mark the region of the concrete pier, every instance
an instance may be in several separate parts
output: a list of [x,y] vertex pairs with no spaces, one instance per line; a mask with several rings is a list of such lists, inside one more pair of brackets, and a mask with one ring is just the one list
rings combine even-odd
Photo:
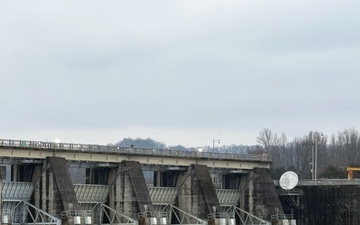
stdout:
[[9,142],[5,145],[0,140],[0,159],[3,164],[1,175],[10,182],[20,182],[19,185],[31,184],[31,199],[19,199],[15,201],[25,201],[32,204],[48,217],[61,218],[63,223],[68,224],[75,223],[78,219],[84,224],[90,214],[97,217],[90,220],[100,223],[106,223],[116,218],[119,223],[128,221],[136,223],[143,214],[150,221],[155,221],[152,215],[158,217],[158,221],[166,221],[170,223],[174,220],[173,213],[179,213],[180,217],[188,217],[201,223],[208,221],[210,215],[214,218],[218,218],[219,213],[226,213],[229,207],[239,207],[258,217],[269,220],[272,213],[279,210],[282,206],[277,204],[275,188],[271,188],[270,175],[268,171],[271,162],[268,157],[258,156],[198,152],[194,154],[183,151],[137,149],[133,148],[107,148],[102,152],[103,146],[42,143],[30,142],[19,146],[14,142]]

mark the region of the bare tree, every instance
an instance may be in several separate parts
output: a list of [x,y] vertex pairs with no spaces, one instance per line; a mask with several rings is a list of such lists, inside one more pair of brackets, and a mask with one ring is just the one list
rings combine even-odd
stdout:
[[329,138],[325,135],[319,135],[322,133],[314,132],[310,135],[295,138],[289,142],[287,141],[285,133],[280,136],[267,128],[260,132],[257,138],[257,142],[265,152],[271,155],[273,160],[271,169],[277,169],[284,168],[286,169],[293,168],[301,178],[311,178],[312,157],[314,157],[312,154],[316,145],[317,153],[317,171],[318,175],[325,170],[330,165],[340,168],[345,171],[344,167],[352,165],[353,166],[359,166],[360,158],[360,134],[356,129],[352,128],[346,129],[333,135]]
[[348,129],[346,129],[342,132],[338,132],[337,141],[337,147],[339,151],[341,156],[346,160],[344,161],[343,162],[344,166],[351,164],[355,164],[358,163],[360,156],[359,158],[360,153],[359,152],[360,148],[359,143],[359,133],[356,129],[352,128]]
[[281,167],[285,168],[287,159],[286,158],[284,153],[286,152],[287,139],[285,134],[283,133],[280,137],[275,133],[273,133],[270,129],[266,128],[260,132],[258,137],[257,138],[257,143],[261,145],[267,153],[271,155],[272,157],[272,168],[281,168]]
[[296,138],[294,142],[295,151],[296,157],[296,162],[295,167],[297,171],[300,178],[310,178],[311,176],[311,167],[312,147],[312,142],[309,136],[307,135],[302,138]]
[[257,143],[263,146],[265,150],[269,155],[270,153],[272,145],[273,147],[277,139],[276,134],[273,134],[273,133],[270,129],[266,128],[264,130],[260,131],[259,136],[257,138]]

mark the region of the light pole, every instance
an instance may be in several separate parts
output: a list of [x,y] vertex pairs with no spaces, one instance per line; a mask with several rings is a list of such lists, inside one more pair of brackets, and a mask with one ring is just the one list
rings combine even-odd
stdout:
[[213,150],[215,150],[215,142],[217,141],[218,144],[220,144],[220,140],[219,139],[217,140],[213,139]]
[[318,146],[318,142],[323,135],[323,133],[315,132],[310,131],[310,135],[311,141],[314,141],[314,146],[312,148],[312,170],[311,168],[312,175],[312,179],[315,180],[317,179],[317,154],[318,150],[317,148]]

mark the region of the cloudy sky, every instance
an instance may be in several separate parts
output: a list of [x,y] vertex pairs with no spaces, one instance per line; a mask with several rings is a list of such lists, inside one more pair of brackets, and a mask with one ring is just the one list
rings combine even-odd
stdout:
[[220,139],[222,144],[256,144],[256,138],[261,130],[268,128],[279,134],[284,133],[291,139],[316,130],[328,135],[350,128],[360,129],[360,1],[283,1],[247,0],[225,1],[168,1],[38,1],[0,1],[0,138],[51,141],[58,139],[65,142],[104,144],[114,143],[124,138],[151,138],[169,145],[201,146],[212,145],[214,139]]

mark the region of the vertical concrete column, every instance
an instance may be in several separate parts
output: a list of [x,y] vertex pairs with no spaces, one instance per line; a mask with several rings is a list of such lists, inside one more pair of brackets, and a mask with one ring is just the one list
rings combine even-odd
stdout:
[[125,169],[125,171],[118,175],[118,177],[116,181],[116,187],[115,189],[116,193],[116,197],[115,197],[118,202],[117,211],[121,211],[122,212],[126,215],[133,218],[137,218],[137,208],[136,203],[137,203],[134,195],[131,181],[127,169],[132,169],[130,168],[125,168],[125,161],[123,161],[119,166],[119,172],[124,169]]
[[6,169],[7,171],[6,166],[0,166],[0,179],[3,180],[7,178],[6,175]]
[[244,210],[245,210],[245,191],[247,188],[247,183],[248,175],[245,175],[241,176],[239,187],[239,207]]
[[[120,211],[121,207],[121,177],[119,174],[116,178],[115,185],[115,201],[116,201],[115,205],[115,209],[118,211]],[[118,171],[119,173],[121,169],[122,170],[121,166],[119,164]]]
[[89,171],[87,183],[90,184],[94,184],[95,182],[95,169],[91,168],[88,168],[88,173]]
[[254,175],[254,172],[252,171],[250,171],[248,181],[248,189],[249,197],[248,201],[249,205],[249,212],[250,214],[254,214],[254,179],[252,179]]
[[155,171],[156,175],[156,184],[153,186],[160,187],[161,187],[161,183],[162,175],[161,171],[157,170],[159,171]]
[[54,176],[53,172],[49,172],[48,183],[49,181],[48,192],[48,206],[49,204],[48,212],[53,215],[55,215],[55,206],[54,208],[55,200],[55,189],[54,180]]
[[[110,169],[108,177],[108,184],[106,185],[110,185],[109,196],[109,207],[116,210],[117,211],[116,207],[115,198],[115,193],[114,186],[115,182],[114,182],[117,177],[116,177],[118,169],[117,168],[114,168]],[[110,216],[112,217],[114,216],[114,212],[112,211],[110,211]]]
[[121,188],[120,183],[121,185],[121,180],[120,176],[123,171],[122,172],[121,164],[119,164],[117,168],[112,168],[109,173],[108,180],[108,185],[110,185],[109,198],[109,206],[117,211],[121,211],[120,205],[121,199]]
[[42,210],[47,212],[48,211],[47,208],[47,171],[46,173],[47,165],[47,161],[45,160],[43,161],[42,170],[43,172],[41,176],[41,201],[42,199],[41,208]]
[[222,174],[215,174],[215,180],[214,178],[215,183],[214,184],[215,188],[225,188],[225,176]]
[[2,195],[3,183],[3,179],[1,179],[0,182],[0,225],[2,225],[2,211],[3,207],[2,200]]
[[38,208],[40,208],[40,187],[39,183],[36,183],[34,189],[34,205]]
[[121,179],[124,181],[120,183],[121,191],[121,211],[123,211],[125,215],[127,215],[133,218],[136,218],[137,216],[135,212],[137,212],[136,201],[133,191],[132,184],[130,179],[128,173],[125,173],[121,174]]
[[177,180],[178,196],[178,207],[183,210],[187,212],[191,212],[191,207],[192,203],[191,189],[191,176],[192,170],[191,172],[191,167],[187,167],[187,171],[185,172],[180,172]]
[[115,196],[114,190],[113,183],[116,178],[117,169],[112,168],[109,173],[108,180],[108,185],[110,185],[109,198],[109,207],[114,209],[115,201],[115,199],[114,194]]
[[12,165],[12,181],[18,181],[18,166],[19,165],[16,164]]
[[40,209],[40,182],[41,170],[42,166],[40,165],[36,165],[35,170],[33,174],[32,182],[35,184],[33,194],[34,192],[34,205],[38,208]]

